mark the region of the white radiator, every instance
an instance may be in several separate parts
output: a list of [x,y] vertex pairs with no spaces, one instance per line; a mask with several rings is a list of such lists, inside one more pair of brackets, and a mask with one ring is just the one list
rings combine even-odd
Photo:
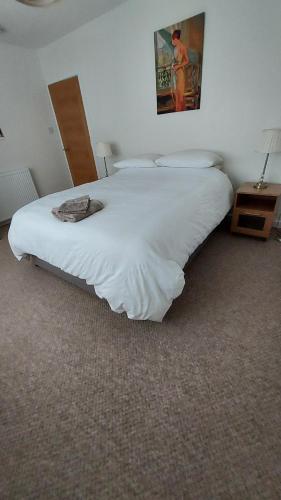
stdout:
[[10,171],[0,172],[0,222],[6,221],[12,218],[13,214],[20,208],[38,198],[38,194],[35,187],[31,174],[28,168],[21,168],[21,169]]

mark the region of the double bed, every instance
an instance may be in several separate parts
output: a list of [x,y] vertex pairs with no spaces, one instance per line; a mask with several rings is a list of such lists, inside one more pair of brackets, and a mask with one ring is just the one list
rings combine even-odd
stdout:
[[[9,243],[14,254],[19,261],[25,256],[30,255],[92,286],[98,296],[107,300],[112,310],[119,313],[125,312],[130,319],[161,321],[176,297],[180,295],[185,284],[184,267],[191,255],[223,219],[231,207],[233,195],[232,186],[227,176],[216,167],[198,169],[157,167],[153,168],[128,168],[119,170],[115,175],[41,198],[20,209],[13,217],[9,232]],[[75,224],[61,222],[50,213],[52,209],[70,198],[80,197],[86,193],[104,204],[103,210]]]

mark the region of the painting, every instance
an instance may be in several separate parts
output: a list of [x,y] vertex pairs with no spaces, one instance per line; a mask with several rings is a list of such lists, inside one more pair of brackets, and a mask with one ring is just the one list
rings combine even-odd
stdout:
[[184,111],[195,110],[200,108],[204,35],[205,14],[201,13],[197,15],[157,31],[154,35],[157,105],[157,113],[160,114]]

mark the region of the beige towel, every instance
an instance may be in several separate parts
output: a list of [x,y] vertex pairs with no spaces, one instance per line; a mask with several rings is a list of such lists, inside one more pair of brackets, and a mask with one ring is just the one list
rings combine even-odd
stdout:
[[60,220],[63,222],[77,222],[86,218],[103,209],[104,205],[98,200],[90,200],[89,206],[87,211],[81,212],[72,212],[74,213],[67,212],[63,212],[61,211],[61,207],[55,208],[52,209],[52,213]]
[[85,195],[74,199],[66,200],[58,209],[60,212],[65,213],[84,213],[88,210],[90,202],[90,197],[89,195]]

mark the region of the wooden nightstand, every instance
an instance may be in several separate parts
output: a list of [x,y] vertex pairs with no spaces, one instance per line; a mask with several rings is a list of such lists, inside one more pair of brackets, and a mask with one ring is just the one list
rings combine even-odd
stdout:
[[267,188],[262,190],[258,190],[253,187],[254,183],[247,182],[237,189],[232,218],[231,231],[234,232],[267,239],[269,237],[273,222],[278,198],[281,194],[281,184],[268,184]]

